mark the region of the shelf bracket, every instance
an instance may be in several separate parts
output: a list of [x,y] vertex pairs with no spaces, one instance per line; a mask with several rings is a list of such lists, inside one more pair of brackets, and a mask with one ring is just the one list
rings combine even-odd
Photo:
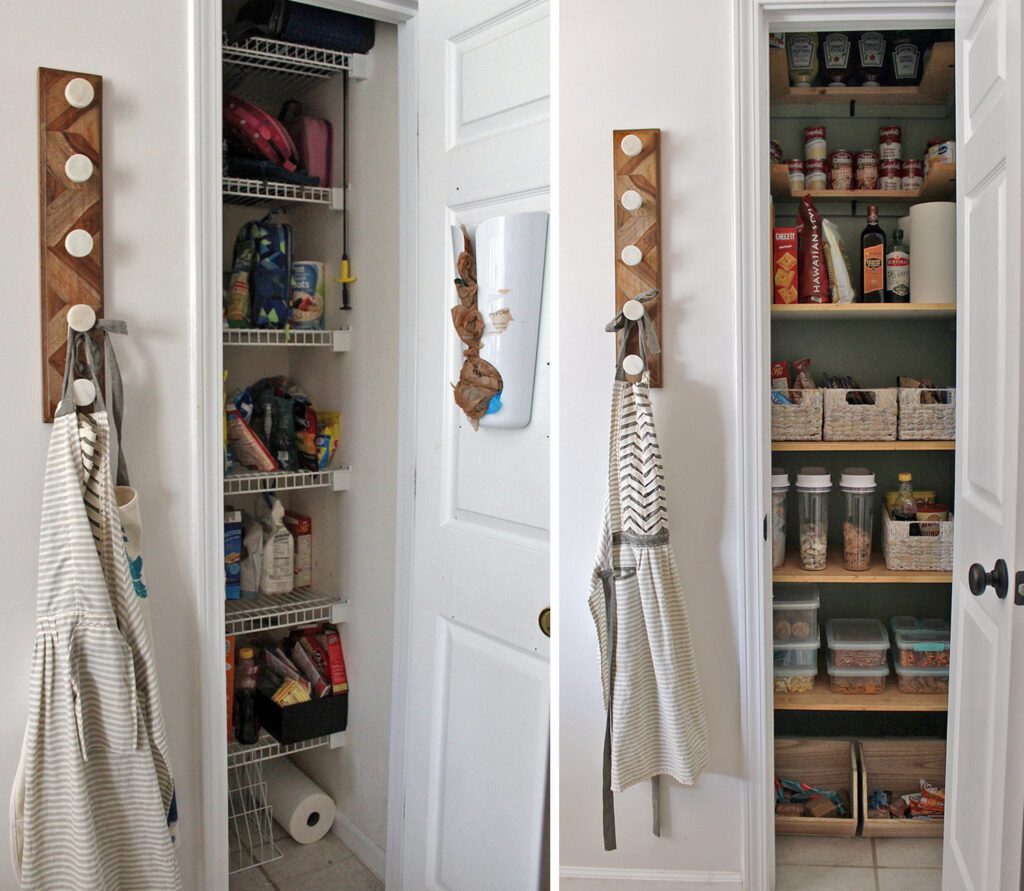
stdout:
[[350,56],[349,76],[355,80],[365,80],[369,78],[370,74],[370,57],[368,53],[357,53]]
[[345,747],[346,743],[346,738],[347,730],[330,734],[330,741],[329,746],[331,749],[335,749]]
[[330,206],[332,210],[341,211],[345,211],[346,201],[345,194],[347,190],[343,187],[334,187],[330,189]]

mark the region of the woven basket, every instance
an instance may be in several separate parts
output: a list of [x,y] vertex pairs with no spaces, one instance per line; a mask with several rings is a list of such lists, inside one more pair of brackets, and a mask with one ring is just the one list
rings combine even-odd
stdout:
[[900,440],[955,440],[955,389],[951,388],[932,392],[946,392],[948,400],[946,404],[921,404],[921,397],[925,390],[920,389],[900,388],[899,393],[899,409],[898,436]]
[[823,403],[821,390],[788,391],[791,395],[795,392],[801,394],[800,402],[790,405],[778,404],[773,401],[771,405],[771,433],[773,441],[806,441],[822,439],[822,410]]
[[[953,519],[935,523],[921,523],[892,520],[887,513],[883,513],[882,546],[887,568],[894,571],[925,571],[929,570],[948,571],[953,569]],[[910,536],[911,527],[916,525],[939,526],[938,536],[921,535]]]
[[[891,388],[868,390],[824,389],[824,439],[830,441],[880,441],[895,440],[897,436],[897,389]],[[869,392],[875,395],[875,405],[851,405],[847,403],[847,394],[855,392]]]

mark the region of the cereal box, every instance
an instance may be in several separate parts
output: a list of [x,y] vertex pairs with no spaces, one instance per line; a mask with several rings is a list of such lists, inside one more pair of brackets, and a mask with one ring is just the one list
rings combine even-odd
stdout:
[[777,227],[773,231],[774,262],[773,266],[774,288],[774,303],[779,304],[794,304],[798,302],[797,280],[798,266],[797,243],[797,228]]

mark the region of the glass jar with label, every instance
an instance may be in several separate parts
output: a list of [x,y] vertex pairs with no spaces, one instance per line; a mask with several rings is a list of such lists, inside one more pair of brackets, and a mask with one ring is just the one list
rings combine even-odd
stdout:
[[890,55],[889,75],[891,86],[915,86],[919,84],[922,71],[922,55],[919,37],[911,33],[905,33],[896,36],[893,40]]
[[862,85],[874,87],[881,85],[884,73],[885,67],[887,41],[883,33],[876,31],[870,31],[860,34],[857,43],[857,53],[858,69]]
[[844,86],[848,85],[852,69],[853,54],[851,40],[848,34],[840,32],[831,32],[824,35],[821,41],[821,54],[824,72],[829,87]]
[[771,539],[773,559],[773,568],[778,568],[782,566],[785,560],[786,540],[786,515],[788,496],[790,485],[788,472],[781,468],[773,468],[771,482],[772,504]]
[[786,36],[786,48],[790,82],[793,87],[808,88],[813,85],[819,71],[818,56],[818,33],[793,33]]
[[819,571],[827,568],[828,501],[832,486],[831,477],[823,467],[805,467],[799,471],[796,482],[798,497],[800,563],[802,568],[809,571]]
[[843,526],[843,568],[850,571],[865,571],[870,568],[872,545],[873,523],[873,514],[876,486],[874,474],[865,468],[846,468],[842,473],[840,484],[844,503]]

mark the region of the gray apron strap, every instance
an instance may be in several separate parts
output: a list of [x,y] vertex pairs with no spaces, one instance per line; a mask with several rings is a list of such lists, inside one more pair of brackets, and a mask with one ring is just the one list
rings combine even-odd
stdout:
[[614,574],[613,569],[604,569],[599,574],[604,589],[608,672],[608,689],[603,761],[603,791],[602,789],[604,848],[607,852],[617,848],[616,837],[613,793],[611,789],[612,755],[612,715],[614,680],[614,658],[616,642],[616,604]]
[[[628,343],[633,329],[638,328],[638,342],[639,354],[643,363],[643,372],[647,372],[649,356],[660,354],[660,346],[656,332],[647,312],[638,320],[629,320],[621,310],[606,326],[606,332],[622,331],[616,363],[615,379],[622,381],[626,380],[623,362],[627,354]],[[655,299],[659,293],[659,289],[651,289],[638,295],[634,299],[643,304]]]
[[660,839],[661,833],[660,808],[661,790],[660,775],[651,778],[652,794],[653,826],[653,834]]
[[[115,440],[117,444],[117,486],[130,486],[126,461],[122,444],[123,396],[123,383],[117,360],[110,337],[110,333],[127,334],[127,324],[122,320],[98,319],[93,330],[98,332],[103,342],[103,352],[101,360],[100,347],[90,332],[68,331],[67,351],[61,401],[55,416],[70,414],[76,410],[72,387],[74,379],[78,376],[89,377],[96,389],[95,404],[98,410],[103,411],[105,406],[99,372],[101,365],[105,368],[111,391],[111,413]],[[79,357],[80,353],[84,354],[84,364]]]

